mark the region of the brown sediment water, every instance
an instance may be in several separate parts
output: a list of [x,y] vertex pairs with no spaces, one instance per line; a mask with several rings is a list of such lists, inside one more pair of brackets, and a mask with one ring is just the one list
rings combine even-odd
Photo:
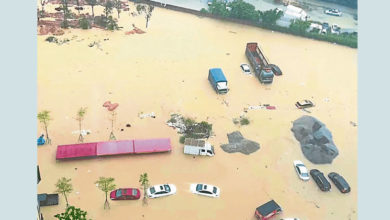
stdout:
[[[156,8],[152,16],[149,28],[145,29],[145,19],[140,16],[134,17],[122,11],[119,23],[123,30],[112,32],[98,29],[86,30],[65,29],[65,35],[58,37],[72,39],[67,43],[61,45],[45,42],[46,36],[38,36],[38,110],[50,110],[53,118],[48,128],[53,143],[38,148],[38,158],[42,179],[38,186],[38,193],[52,193],[59,178],[64,176],[72,179],[74,191],[68,197],[69,203],[88,211],[88,218],[95,220],[120,219],[254,219],[255,208],[271,199],[277,201],[284,211],[279,217],[298,217],[302,219],[357,219],[357,127],[352,126],[350,122],[357,122],[357,50],[337,45],[274,32],[257,28]],[[84,138],[86,142],[108,140],[111,128],[110,115],[102,105],[107,100],[119,104],[114,132],[117,139],[170,137],[172,142],[172,152],[148,155],[119,156],[67,161],[55,161],[56,145],[76,143],[79,135],[71,132],[79,128],[75,116],[79,107],[88,107],[82,128],[92,132]],[[329,165],[315,165],[306,160],[290,129],[294,120],[305,114],[311,115],[322,121],[332,131],[333,139],[339,150],[339,156]],[[149,200],[149,206],[142,206],[142,201],[111,201],[111,210],[103,210],[104,195],[93,183],[101,176],[114,176],[117,187],[140,187],[138,181],[140,173],[148,172],[151,184],[170,183],[177,185],[177,195]],[[208,140],[215,146],[216,155],[211,158],[194,157],[183,154],[183,145],[179,144],[179,135],[165,124],[171,113],[177,113],[212,123],[215,136]],[[272,85],[263,85],[255,78],[242,73],[239,64],[248,62],[244,54],[246,42],[258,42],[271,63],[278,64],[284,75],[275,77]],[[321,192],[313,180],[306,182],[299,180],[293,168],[293,160],[302,160],[309,169],[316,168],[327,174],[334,170],[345,177],[353,190],[348,194],[341,194],[333,184],[331,192]],[[219,146],[228,142],[226,134],[240,130],[244,137],[260,143],[261,149],[250,155],[225,153]],[[208,68],[221,67],[227,77],[230,90],[226,95],[217,95],[207,80]],[[221,197],[216,199],[197,196],[190,193],[190,184],[197,182],[213,184],[221,188]],[[275,110],[260,109],[248,111],[249,125],[238,127],[231,120],[238,117],[246,106],[268,104],[275,106]],[[61,195],[59,206],[41,207],[45,219],[54,219],[54,215],[65,210],[65,200]],[[316,105],[309,113],[296,109],[294,103],[301,99],[311,99]],[[132,23],[147,33],[127,35],[124,33],[132,30]],[[155,112],[156,118],[138,118],[140,112],[146,113]],[[94,41],[99,43],[99,49],[95,46],[89,47]],[[101,14],[101,8],[97,7],[94,14]],[[134,11],[134,5],[130,4],[130,11]],[[43,130],[39,124],[39,133]]]

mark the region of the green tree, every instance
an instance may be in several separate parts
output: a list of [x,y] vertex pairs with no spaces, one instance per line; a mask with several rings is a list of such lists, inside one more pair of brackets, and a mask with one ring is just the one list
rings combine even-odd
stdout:
[[86,0],[86,3],[91,6],[92,12],[92,18],[94,18],[94,6],[95,6],[98,4],[97,0]]
[[147,189],[150,185],[149,184],[148,174],[146,173],[144,173],[140,175],[139,183],[141,183],[141,185],[143,188],[144,194],[143,201],[143,205],[147,205],[148,204],[147,201],[146,193]]
[[255,8],[253,5],[243,1],[244,0],[235,0],[231,2],[227,6],[231,8],[230,13],[230,17],[239,19],[255,21],[257,22],[259,19],[259,13]]
[[87,220],[87,212],[80,209],[81,208],[76,208],[73,206],[69,206],[64,213],[61,213],[54,216],[56,218],[59,220]]
[[50,112],[46,110],[42,110],[44,111],[39,112],[37,116],[38,120],[43,124],[45,130],[47,142],[49,144],[51,144],[51,139],[49,138],[48,129],[49,121],[53,120],[52,119],[50,116]]
[[71,180],[70,178],[68,179],[64,177],[63,177],[59,179],[55,185],[56,187],[56,191],[57,193],[61,193],[65,198],[66,202],[66,207],[69,207],[69,204],[67,198],[67,194],[71,193],[73,191],[73,187],[71,183],[70,184]]
[[110,114],[111,128],[110,137],[109,135],[109,140],[116,140],[116,138],[114,134],[114,124],[116,120],[116,115],[118,114],[114,111],[111,111]]
[[114,0],[113,3],[114,8],[117,10],[118,20],[120,18],[121,6],[121,1],[119,0]]
[[266,11],[260,12],[260,16],[263,23],[273,25],[275,25],[277,20],[283,15],[283,11],[276,9],[271,9]]
[[222,1],[213,0],[211,4],[209,5],[208,10],[211,14],[218,15],[224,17],[229,17],[230,13],[227,9],[226,6],[226,4]]
[[104,8],[103,13],[105,14],[105,18],[108,19],[109,15],[113,14],[112,13],[112,12],[114,5],[112,1],[110,0],[105,0],[103,3]]
[[301,35],[305,34],[307,30],[310,26],[310,22],[306,21],[302,21],[302,20],[297,19],[295,20],[290,24],[289,28],[294,32]]
[[68,0],[61,0],[61,4],[63,13],[63,18],[62,27],[64,28],[68,28],[69,26],[68,20],[66,19],[70,16],[70,12],[68,6],[68,2],[69,4]]
[[78,121],[79,125],[79,130],[80,134],[78,140],[79,143],[83,143],[84,139],[84,138],[82,134],[82,122],[84,119],[87,109],[85,106],[85,108],[81,107],[78,111],[76,115],[76,120]]
[[138,13],[138,14],[142,14],[142,12],[145,16],[146,22],[146,28],[148,28],[148,24],[151,18],[153,10],[154,10],[154,6],[145,4],[137,4],[136,9]]
[[105,198],[104,209],[109,208],[110,208],[108,200],[108,192],[109,192],[115,189],[116,185],[115,186],[114,181],[115,179],[111,177],[99,177],[99,180],[96,181],[95,184],[98,184],[98,188],[105,193]]

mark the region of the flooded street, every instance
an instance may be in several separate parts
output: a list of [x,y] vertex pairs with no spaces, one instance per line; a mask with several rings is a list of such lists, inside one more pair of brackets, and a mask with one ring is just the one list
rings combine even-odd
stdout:
[[[88,219],[99,220],[145,219],[150,220],[170,220],[175,219],[198,220],[210,219],[221,220],[254,220],[255,208],[273,198],[282,207],[283,213],[275,218],[298,217],[303,220],[357,219],[357,127],[351,126],[351,121],[357,122],[357,50],[351,48],[256,28],[159,8],[154,9],[149,28],[145,29],[144,16],[130,16],[128,12],[121,12],[119,24],[124,29],[113,32],[96,29],[86,30],[68,29],[61,38],[71,39],[68,43],[61,45],[45,42],[46,36],[38,36],[38,111],[49,110],[53,119],[48,127],[53,144],[38,147],[38,158],[42,179],[38,186],[38,193],[53,193],[58,179],[64,177],[71,178],[74,190],[68,197],[69,203],[88,212]],[[92,132],[84,138],[86,142],[104,141],[108,140],[110,129],[109,113],[101,105],[108,100],[119,103],[114,131],[118,140],[150,138],[170,138],[173,150],[169,153],[142,155],[117,156],[65,161],[55,161],[56,145],[77,143],[78,135],[71,132],[79,129],[75,116],[79,107],[87,107],[83,128]],[[331,165],[314,165],[304,158],[299,145],[290,130],[294,120],[305,114],[311,115],[325,123],[333,135],[339,154]],[[111,210],[103,210],[104,194],[93,184],[100,176],[113,177],[118,188],[133,187],[140,188],[139,175],[148,172],[150,184],[172,183],[177,187],[177,195],[149,200],[149,206],[142,206],[142,201],[110,201]],[[212,123],[215,136],[209,139],[216,152],[214,157],[194,157],[183,154],[183,145],[179,143],[179,135],[165,124],[173,112]],[[243,74],[238,66],[242,63],[248,63],[245,53],[246,42],[258,42],[271,63],[277,64],[283,70],[283,76],[275,76],[272,85],[263,85],[254,77]],[[317,168],[326,174],[335,171],[344,176],[353,190],[348,194],[341,194],[333,183],[331,192],[321,192],[313,180],[304,182],[299,179],[293,167],[293,160],[302,160],[309,169]],[[260,143],[260,150],[250,155],[237,153],[227,154],[219,146],[228,142],[226,134],[237,130],[245,137]],[[207,80],[208,68],[220,67],[225,73],[230,91],[225,95],[217,95]],[[222,190],[220,198],[201,197],[190,193],[190,184],[200,182],[216,185]],[[232,119],[240,116],[246,106],[268,104],[276,106],[276,110],[259,109],[248,112],[249,125],[240,127],[233,124]],[[59,205],[40,208],[46,220],[65,210],[65,199],[61,194]],[[296,108],[293,103],[302,99],[309,99],[316,103],[310,114]],[[133,24],[144,30],[145,34],[124,35]],[[138,118],[140,112],[146,113],[155,112],[156,118]],[[99,47],[88,47],[92,42],[99,42]],[[39,124],[37,136],[44,131]],[[102,8],[96,7],[95,14],[101,13]],[[130,3],[130,10],[134,12],[134,5]]]

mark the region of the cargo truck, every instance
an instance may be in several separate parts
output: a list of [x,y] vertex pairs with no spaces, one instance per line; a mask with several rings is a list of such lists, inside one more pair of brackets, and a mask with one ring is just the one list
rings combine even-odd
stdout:
[[186,138],[184,144],[184,153],[186,154],[193,155],[210,156],[214,156],[214,148],[208,143],[203,140],[199,140],[191,138]]
[[262,83],[272,83],[273,81],[274,74],[272,68],[272,67],[268,62],[260,48],[257,43],[247,43],[246,50],[246,55],[254,71],[256,76],[260,81]]
[[223,94],[228,92],[227,81],[225,76],[221,68],[210,68],[209,71],[208,79],[210,83],[218,94]]

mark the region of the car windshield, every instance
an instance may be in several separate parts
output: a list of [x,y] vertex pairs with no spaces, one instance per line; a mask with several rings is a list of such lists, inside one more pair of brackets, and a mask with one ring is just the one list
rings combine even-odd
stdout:
[[213,187],[213,193],[216,194],[217,192],[217,188],[215,187]]
[[116,197],[118,197],[122,196],[122,190],[117,190],[116,193]]
[[304,177],[308,177],[309,175],[306,173],[302,173],[300,174]]
[[150,191],[153,195],[156,191],[154,187],[151,187],[150,190]]
[[202,184],[197,184],[196,189],[196,191],[201,191],[202,189]]
[[164,185],[165,190],[166,192],[170,192],[171,190],[169,186],[170,185]]
[[135,196],[137,195],[137,190],[136,189],[132,189],[132,195]]

